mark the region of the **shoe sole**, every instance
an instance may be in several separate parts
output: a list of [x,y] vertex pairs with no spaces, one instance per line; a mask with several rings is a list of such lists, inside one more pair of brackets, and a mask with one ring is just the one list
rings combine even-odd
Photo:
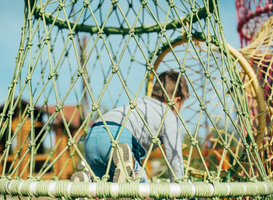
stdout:
[[70,179],[71,182],[91,182],[87,175],[88,174],[86,174],[83,172],[76,172],[74,173],[73,173]]
[[[130,177],[134,180],[133,160],[133,155],[129,146],[125,143],[120,143],[119,145],[121,152],[122,157],[129,177]],[[117,148],[114,149],[113,157],[113,161],[116,166],[115,173],[114,172],[113,182],[117,183],[120,182],[126,182],[126,174],[123,167],[122,162],[119,156],[119,153]]]

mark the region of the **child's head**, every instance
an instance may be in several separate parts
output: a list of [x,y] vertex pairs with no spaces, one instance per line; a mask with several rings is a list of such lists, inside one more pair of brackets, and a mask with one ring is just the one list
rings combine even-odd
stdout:
[[[165,89],[170,99],[171,99],[174,91],[175,87],[179,74],[179,72],[171,71],[165,71],[158,76],[161,83]],[[181,81],[179,81],[175,96],[173,101],[179,112],[180,108],[184,102],[189,96],[189,92],[186,80],[182,74],[180,80]],[[165,95],[158,82],[159,81],[156,81],[153,88],[152,97],[162,102],[167,103],[168,98]]]

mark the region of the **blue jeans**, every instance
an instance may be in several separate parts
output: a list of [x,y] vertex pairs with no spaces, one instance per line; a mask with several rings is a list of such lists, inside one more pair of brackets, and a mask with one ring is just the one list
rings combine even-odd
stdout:
[[[106,129],[102,123],[99,123],[92,127],[91,128],[89,133],[85,141],[85,149],[84,147],[86,161],[97,176],[101,178],[106,172],[107,167],[109,159],[111,149],[112,149],[111,143],[111,139]],[[127,143],[131,149],[137,163],[135,166],[142,166],[138,163],[146,156],[146,151],[143,146],[139,144],[135,138],[128,129],[124,128],[118,140],[120,144],[121,143]],[[115,123],[107,122],[107,125],[114,139],[116,139],[118,133],[121,127],[120,125]],[[113,181],[114,172],[116,167],[112,160],[109,173],[110,177],[109,181]],[[148,179],[146,173],[144,170],[144,179]],[[144,181],[145,182],[148,180]]]

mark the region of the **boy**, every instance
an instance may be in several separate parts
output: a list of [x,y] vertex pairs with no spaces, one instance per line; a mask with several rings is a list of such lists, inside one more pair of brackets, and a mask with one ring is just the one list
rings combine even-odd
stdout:
[[[122,155],[128,175],[134,179],[141,169],[141,160],[145,157],[153,139],[148,129],[143,122],[136,109],[132,109],[124,128],[118,140]],[[101,177],[105,174],[111,150],[111,145],[115,146],[114,141],[112,144],[108,133],[100,117],[92,126],[85,142],[85,156],[87,161],[91,168],[97,176]],[[178,130],[178,121],[177,114],[172,106],[168,112],[158,136],[160,143],[164,145],[165,154],[176,176],[181,179],[184,174],[183,167],[183,161],[181,145],[181,139]],[[157,133],[164,114],[167,108],[167,98],[157,81],[153,88],[152,97],[146,97],[138,98],[136,102],[138,111],[147,124],[154,137]],[[131,106],[129,104],[110,111],[103,115],[103,119],[105,120],[110,131],[115,140]],[[109,181],[118,182],[125,182],[126,176],[117,148],[115,148],[109,173],[110,177]],[[178,72],[172,71],[160,73],[159,78],[161,82],[171,100],[173,93],[179,74]],[[178,112],[186,99],[190,96],[185,78],[181,75],[173,102]],[[149,182],[146,173],[144,170],[141,182]],[[173,181],[173,177],[169,170],[170,181]],[[153,149],[157,148],[158,144],[154,144]]]

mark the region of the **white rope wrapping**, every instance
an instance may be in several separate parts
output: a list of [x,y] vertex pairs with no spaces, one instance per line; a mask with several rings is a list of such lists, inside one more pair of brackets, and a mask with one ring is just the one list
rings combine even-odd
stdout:
[[[226,195],[227,196],[229,196],[231,192],[231,188],[230,188],[229,184],[225,183],[225,184],[227,187],[228,191]],[[264,183],[264,185],[265,185],[265,184]]]
[[[37,184],[48,184],[48,196],[52,195],[56,197],[56,186],[58,182],[53,182],[47,183],[43,181],[35,181],[30,184],[29,190],[32,194],[36,195],[38,194],[37,189]],[[216,191],[216,188],[227,188],[228,193],[224,194],[222,192],[222,196],[229,196],[231,193],[236,196],[236,191],[230,187],[229,183],[217,183],[219,187],[214,187],[214,185],[210,183],[201,183],[210,188],[209,197],[213,197],[214,193],[219,195],[219,191]],[[150,184],[144,183],[139,183],[139,192],[141,196],[145,198],[150,197]],[[179,183],[170,183],[170,191],[171,197],[179,197],[181,193],[181,189]],[[273,181],[264,181],[260,182],[264,187],[264,195],[268,195],[273,194],[273,190],[268,188],[273,188]],[[257,189],[258,194],[259,193],[257,184],[255,183],[252,184],[252,188],[249,184],[244,184],[242,181],[237,183],[243,185],[244,190],[243,195],[248,196],[247,191],[253,191],[253,189]],[[97,183],[83,183],[88,184],[89,192],[90,196],[96,197]],[[119,190],[118,192],[119,187],[119,183],[111,183],[111,190],[114,196],[118,198]],[[190,184],[192,191],[191,190],[192,197],[197,197],[196,194],[199,193],[193,183],[189,182],[187,183]],[[13,183],[14,183],[18,180],[12,180],[7,187],[9,191],[12,189],[16,189]],[[18,195],[20,195],[22,186],[24,184],[26,184],[26,181],[22,181],[16,191],[18,191]],[[71,195],[71,190],[73,186],[72,182],[67,185],[67,193]],[[159,183],[151,183],[154,184],[161,184]],[[0,190],[2,186],[4,185],[0,185]],[[253,188],[253,184],[254,186],[256,188]],[[239,192],[242,194],[242,191]]]
[[244,191],[243,195],[245,195],[246,191],[246,187],[242,182],[241,184],[243,185]]

